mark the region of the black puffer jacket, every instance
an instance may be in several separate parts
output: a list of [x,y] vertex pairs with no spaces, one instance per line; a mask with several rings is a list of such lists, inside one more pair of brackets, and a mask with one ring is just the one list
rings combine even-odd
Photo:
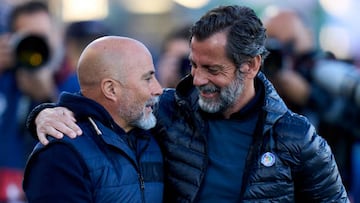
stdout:
[[[291,112],[280,98],[271,84],[261,72],[257,78],[264,86],[265,92],[263,110],[263,118],[254,136],[253,143],[248,154],[246,166],[246,172],[243,177],[243,183],[241,202],[349,202],[348,198],[331,151],[325,140],[316,133],[313,127],[306,118]],[[177,202],[194,202],[203,181],[208,162],[206,136],[208,129],[207,124],[201,116],[198,105],[198,93],[192,84],[192,79],[190,75],[180,83],[175,92],[171,89],[165,90],[160,100],[159,109],[157,109],[158,126],[156,128],[160,144],[163,148],[165,157],[165,170],[168,176],[165,183],[166,202],[172,203]],[[261,156],[268,152],[275,156],[275,164],[266,168],[261,162]]]

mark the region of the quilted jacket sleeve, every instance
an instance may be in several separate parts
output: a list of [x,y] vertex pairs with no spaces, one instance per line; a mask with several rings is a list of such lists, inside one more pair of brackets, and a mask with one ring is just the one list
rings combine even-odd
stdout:
[[299,151],[299,160],[297,171],[295,171],[295,188],[297,198],[305,198],[300,202],[349,202],[346,191],[339,173],[335,159],[330,148],[325,139],[317,134],[313,126],[310,123],[306,134],[303,138],[298,140],[300,144]]

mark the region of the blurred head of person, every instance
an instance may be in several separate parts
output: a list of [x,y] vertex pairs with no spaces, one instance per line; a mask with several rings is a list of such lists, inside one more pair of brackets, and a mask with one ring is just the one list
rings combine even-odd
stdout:
[[305,19],[296,11],[291,9],[284,8],[282,9],[280,8],[277,12],[264,18],[264,24],[267,30],[268,38],[274,38],[283,44],[292,44],[293,51],[300,54],[305,53],[314,49],[315,49],[315,42],[313,38],[313,33],[309,26],[305,23]]
[[273,83],[275,87],[290,108],[295,111],[300,111],[302,107],[306,104],[310,95],[310,85],[308,81],[310,78],[310,69],[314,66],[316,57],[315,46],[315,42],[313,38],[313,34],[310,26],[305,23],[305,19],[297,11],[287,8],[280,8],[277,12],[264,18],[264,24],[267,30],[267,34],[269,38],[267,42],[267,48],[271,53],[265,62],[264,69],[265,73]]
[[[12,41],[15,45],[22,42],[27,36],[36,36],[41,38],[48,49],[49,59],[44,63],[38,63],[42,64],[31,70],[23,67],[24,65],[18,63],[16,58],[13,65],[16,66],[16,73],[18,85],[21,90],[36,100],[41,101],[52,99],[54,99],[55,91],[55,87],[53,81],[53,74],[60,66],[63,56],[62,57],[63,52],[61,35],[52,16],[51,15],[46,4],[42,2],[33,1],[29,1],[22,4],[19,4],[13,7],[9,14],[8,26],[12,36]],[[38,47],[40,45],[32,44],[31,49]],[[39,56],[35,54],[30,57],[31,61],[34,56]]]
[[69,61],[71,67],[74,67],[74,72],[76,69],[77,63],[81,53],[86,46],[91,42],[96,39],[111,34],[111,32],[109,28],[103,21],[99,20],[88,20],[84,21],[78,21],[72,22],[68,24],[65,30],[65,53],[66,57]]
[[267,30],[268,39],[267,42],[267,49],[272,52],[266,62],[269,62],[265,68],[272,69],[268,72],[274,72],[279,69],[301,69],[301,67],[304,63],[304,61],[312,58],[316,48],[316,46],[313,33],[311,28],[305,21],[305,19],[298,11],[286,8],[281,8],[276,12],[268,15],[264,17],[264,24]]
[[188,74],[190,71],[190,65],[188,60],[188,56],[190,51],[189,45],[190,29],[191,25],[184,25],[184,26],[176,28],[169,33],[165,38],[157,65],[158,74],[157,76],[161,85],[164,87],[176,87],[181,78]]
[[61,60],[63,51],[62,42],[62,38],[60,30],[58,25],[55,21],[48,8],[47,4],[39,1],[28,1],[28,2],[14,6],[9,15],[8,22],[9,31],[16,37],[24,37],[28,35],[37,35],[43,37],[49,47],[52,61],[58,60],[57,61]]

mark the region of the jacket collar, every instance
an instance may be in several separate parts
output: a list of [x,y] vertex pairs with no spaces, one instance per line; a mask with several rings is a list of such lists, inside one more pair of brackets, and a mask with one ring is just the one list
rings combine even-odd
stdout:
[[[260,70],[256,78],[263,86],[265,91],[264,92],[265,96],[264,97],[263,109],[265,112],[266,117],[265,118],[265,132],[269,128],[282,116],[288,111],[288,109],[284,102],[280,97],[271,83]],[[199,92],[195,87],[192,82],[193,78],[190,74],[183,78],[180,82],[176,88],[175,98],[178,104],[178,105],[182,106],[187,105],[193,112],[197,112],[199,110],[198,101],[198,96]]]
[[289,110],[283,100],[282,100],[272,84],[261,71],[256,78],[259,79],[263,84],[265,88],[265,93],[263,109],[266,113],[264,129],[264,133],[266,131],[274,125],[277,121],[279,119]]

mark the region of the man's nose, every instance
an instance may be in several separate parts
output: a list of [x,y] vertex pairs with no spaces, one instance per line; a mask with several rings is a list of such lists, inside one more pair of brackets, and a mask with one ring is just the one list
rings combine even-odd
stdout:
[[193,84],[196,86],[200,86],[204,85],[208,83],[207,75],[203,69],[199,68],[192,68],[191,73],[193,77]]
[[153,88],[153,92],[152,94],[156,96],[158,96],[162,94],[163,93],[163,89],[161,85],[160,84],[157,79],[155,79],[155,83]]

